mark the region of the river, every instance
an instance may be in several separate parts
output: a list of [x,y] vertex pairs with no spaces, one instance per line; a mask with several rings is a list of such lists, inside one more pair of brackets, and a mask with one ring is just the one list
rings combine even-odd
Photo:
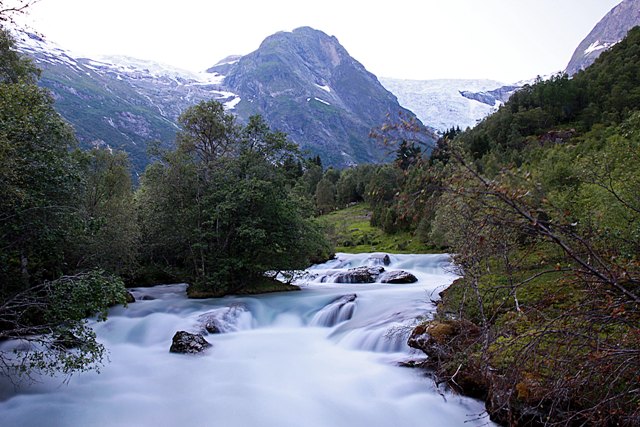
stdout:
[[[430,316],[434,309],[431,299],[456,277],[448,270],[448,257],[444,255],[391,255],[387,270],[404,270],[416,275],[418,282],[411,284],[332,284],[338,274],[346,269],[381,262],[367,254],[356,255],[338,254],[337,259],[310,268],[299,292],[202,300],[187,300],[184,284],[132,289],[138,302],[112,309],[108,321],[93,324],[99,340],[108,348],[110,361],[98,372],[78,374],[62,385],[60,379],[43,378],[36,384],[15,391],[6,381],[0,381],[0,424],[4,427],[89,427],[93,426],[160,427],[250,427],[435,427],[493,425],[486,416],[482,403],[438,389],[423,371],[399,366],[399,362],[423,358],[406,345],[407,334],[420,317]],[[202,332],[203,319],[213,321],[223,333],[204,335],[213,346],[200,355],[170,354],[171,340],[176,331]]]

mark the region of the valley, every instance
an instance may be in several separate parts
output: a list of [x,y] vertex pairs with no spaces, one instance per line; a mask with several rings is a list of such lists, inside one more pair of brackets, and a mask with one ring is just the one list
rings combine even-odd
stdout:
[[[344,4],[301,10],[280,0],[253,3],[244,10],[231,3],[172,8],[143,0],[118,11],[116,4],[68,5],[67,0],[0,2],[0,418],[4,426],[127,426],[131,425],[322,426],[468,425],[632,427],[640,424],[640,171],[640,0],[582,1],[494,4],[463,0],[438,4],[422,3],[399,8]],[[146,48],[150,59],[179,49],[185,64],[206,63],[201,72],[127,55],[77,54],[20,23],[32,11],[47,10],[48,23],[69,22],[53,5],[76,19],[65,29],[96,44],[121,41]],[[578,44],[568,65],[550,73],[548,58],[563,52],[565,62]],[[397,78],[378,76],[373,70],[400,70]],[[223,56],[221,46],[243,55]]]

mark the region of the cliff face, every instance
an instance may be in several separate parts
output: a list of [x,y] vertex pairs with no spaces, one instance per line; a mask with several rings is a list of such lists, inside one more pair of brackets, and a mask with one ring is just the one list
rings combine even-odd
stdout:
[[640,0],[625,0],[613,9],[600,21],[583,41],[579,45],[573,55],[565,71],[570,75],[573,75],[589,66],[599,57],[601,53],[622,40],[631,28],[640,25]]

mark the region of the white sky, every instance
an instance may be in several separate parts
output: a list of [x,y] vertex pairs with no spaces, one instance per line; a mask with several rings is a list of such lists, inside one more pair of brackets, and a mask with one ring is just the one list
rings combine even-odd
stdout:
[[301,26],[310,26],[335,36],[353,57],[377,76],[414,79],[455,78],[490,78],[508,83],[552,73],[564,69],[578,44],[601,18],[621,0],[379,0],[326,0],[313,2],[293,0],[42,0],[32,8],[30,15],[34,28],[62,47],[88,55],[117,54],[152,60],[195,71],[204,70],[229,54],[246,54],[256,49],[264,38],[278,31],[288,31]]

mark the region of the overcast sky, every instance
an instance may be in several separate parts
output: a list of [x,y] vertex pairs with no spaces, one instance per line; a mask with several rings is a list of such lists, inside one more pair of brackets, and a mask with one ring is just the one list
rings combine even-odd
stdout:
[[311,2],[299,0],[43,0],[30,10],[34,28],[65,48],[88,55],[117,54],[152,60],[195,71],[204,70],[229,54],[246,54],[256,49],[264,38],[278,31],[288,31],[301,26],[310,26],[335,36],[353,57],[377,76],[414,79],[457,78],[488,78],[508,83],[552,73],[564,69],[578,44],[610,9],[619,4],[620,0],[367,0],[327,0]]

